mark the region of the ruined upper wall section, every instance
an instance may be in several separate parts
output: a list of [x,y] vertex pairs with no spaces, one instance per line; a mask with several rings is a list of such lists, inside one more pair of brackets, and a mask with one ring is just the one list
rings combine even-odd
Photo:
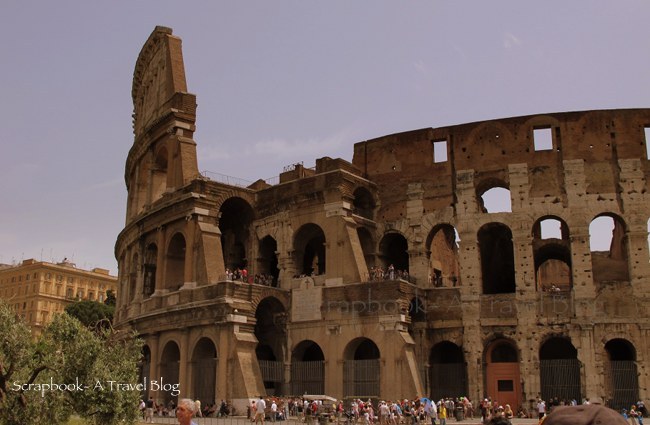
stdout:
[[[558,196],[561,201],[567,190],[565,164],[577,161],[583,163],[586,180],[586,193],[616,193],[620,184],[619,175],[622,160],[638,160],[647,180],[649,171],[644,128],[650,126],[650,109],[621,109],[543,114],[478,122],[438,128],[428,128],[390,135],[355,144],[353,164],[382,189],[380,194],[384,205],[405,202],[408,182],[422,183],[425,210],[441,209],[455,204],[455,188],[460,174],[467,175],[464,171],[472,170],[473,184],[479,195],[485,189],[497,186],[510,187],[510,165],[526,163],[531,197]],[[539,129],[548,129],[552,137],[552,146],[536,150],[534,133]],[[437,141],[445,147],[444,158],[435,158],[434,145]],[[386,214],[385,219],[398,219],[400,213],[396,210],[394,214]]]
[[[133,123],[136,140],[147,130],[172,111],[180,111],[194,116],[196,110],[195,97],[186,93],[187,89],[182,51],[182,43],[180,38],[172,35],[172,29],[165,27],[157,26],[144,45],[139,55],[135,66],[132,89],[132,97],[134,106]],[[174,96],[178,94],[185,94],[185,96]]]

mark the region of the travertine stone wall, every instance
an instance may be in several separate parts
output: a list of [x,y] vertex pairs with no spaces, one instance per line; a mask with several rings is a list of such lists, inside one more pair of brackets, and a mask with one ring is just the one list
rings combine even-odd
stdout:
[[[179,346],[178,373],[182,396],[228,398],[245,407],[248,398],[262,394],[287,394],[308,384],[293,371],[312,361],[317,389],[337,397],[409,398],[420,395],[466,395],[473,399],[490,396],[519,405],[556,391],[540,371],[552,360],[576,360],[578,378],[571,397],[601,397],[617,401],[615,385],[609,376],[613,358],[636,364],[638,397],[647,397],[648,312],[641,307],[648,302],[649,282],[647,152],[644,129],[650,124],[650,109],[571,112],[518,117],[405,132],[356,143],[352,160],[320,158],[313,169],[298,164],[284,171],[275,185],[260,180],[246,188],[198,176],[194,128],[197,98],[187,92],[179,40],[169,29],[157,28],[142,49],[134,75],[134,144],[127,159],[125,177],[128,197],[126,226],[115,242],[122,288],[115,320],[119,326],[135,328],[146,339],[150,377],[159,374],[164,349],[170,342]],[[195,348],[203,337],[216,352],[216,375],[207,377],[213,392],[197,386],[194,365]],[[616,224],[610,250],[592,253],[589,224],[598,216],[611,216]],[[491,212],[483,195],[495,187],[508,190],[510,209]],[[564,235],[544,240],[533,229],[549,218],[561,224]],[[535,150],[534,135],[539,128],[551,129],[551,149]],[[442,360],[459,373],[449,388],[438,374]],[[409,274],[377,276],[376,268],[384,268],[396,263]],[[155,291],[146,294],[143,271],[155,269]],[[446,144],[447,161],[434,161],[433,142]],[[351,381],[369,379],[373,394],[357,394],[364,387]],[[498,390],[497,381],[513,382],[514,391]],[[248,279],[237,280],[232,269],[247,269]],[[500,286],[505,275],[514,276],[514,287]],[[432,269],[442,270],[443,280],[433,284]],[[369,363],[370,377],[359,375],[362,362]],[[268,274],[268,281],[255,280],[259,274]],[[444,234],[458,234],[450,244]],[[563,290],[548,291],[557,282]]]

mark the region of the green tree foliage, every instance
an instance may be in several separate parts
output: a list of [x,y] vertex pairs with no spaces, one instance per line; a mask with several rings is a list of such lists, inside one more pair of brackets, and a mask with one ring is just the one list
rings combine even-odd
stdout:
[[105,328],[109,327],[114,315],[114,306],[109,305],[95,301],[85,300],[72,303],[65,308],[65,312],[71,316],[76,318],[83,324],[88,327],[95,328]]
[[95,332],[82,325],[78,320],[66,314],[56,315],[53,321],[38,339],[33,339],[28,327],[18,318],[10,307],[0,300],[0,404],[0,425],[60,424],[65,422],[72,413],[76,413],[90,423],[95,425],[134,424],[137,417],[137,407],[140,395],[136,388],[127,388],[138,382],[137,363],[140,357],[141,342],[130,335],[123,335],[110,328]]

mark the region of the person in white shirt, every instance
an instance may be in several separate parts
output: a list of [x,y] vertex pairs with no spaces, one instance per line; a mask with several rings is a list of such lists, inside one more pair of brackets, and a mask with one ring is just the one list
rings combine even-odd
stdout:
[[275,401],[276,400],[273,400],[271,406],[271,421],[274,422],[276,421],[277,413],[277,405]]
[[256,404],[256,410],[255,421],[256,425],[260,420],[262,425],[264,424],[265,420],[265,415],[266,403],[262,397],[261,395],[260,397]]

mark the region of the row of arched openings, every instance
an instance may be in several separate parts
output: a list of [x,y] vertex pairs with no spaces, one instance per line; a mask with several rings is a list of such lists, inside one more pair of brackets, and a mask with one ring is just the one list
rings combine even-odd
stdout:
[[[543,343],[539,350],[539,373],[542,398],[548,402],[554,399],[568,402],[574,399],[580,401],[583,394],[581,384],[583,374],[577,351],[569,339],[560,336],[550,338]],[[523,381],[520,375],[520,358],[516,344],[506,339],[496,339],[485,348],[483,368],[485,383],[485,392],[482,397],[490,397],[502,405],[520,406],[524,401],[521,397]],[[621,339],[611,339],[604,347],[607,354],[607,361],[605,365],[605,381],[608,403],[613,408],[620,409],[635,403],[638,399],[639,391],[635,348],[629,341]],[[444,341],[432,346],[429,357],[428,386],[432,399],[468,395],[467,380],[467,366],[462,349],[452,342]]]
[[[572,267],[570,234],[567,224],[558,217],[546,216],[536,221],[531,232],[535,271],[535,278],[538,290],[569,290],[572,286]],[[503,223],[488,223],[480,228],[477,236],[481,261],[483,294],[513,293],[515,289],[515,264],[511,230]],[[458,233],[452,225],[440,224],[433,229],[426,241],[430,265],[430,281],[435,286],[455,286],[460,283],[458,256]],[[598,216],[593,222],[600,225],[605,219],[611,222],[608,248],[604,251],[592,251],[593,281],[629,281],[629,274],[624,223],[618,216]],[[387,233],[381,240],[375,254],[373,237],[366,228],[360,227],[357,232],[369,270],[376,266],[386,268],[390,263],[398,270],[409,271],[408,240],[398,232]],[[300,275],[317,275],[326,273],[325,233],[317,224],[309,223],[298,229],[294,241],[294,260]],[[238,213],[246,203],[242,200],[224,203],[225,207],[221,220],[224,227],[222,241],[227,267],[233,269],[246,267],[247,238],[248,230],[236,217],[248,217]],[[178,232],[171,237],[166,250],[163,288],[174,290],[179,289],[184,280],[186,241],[184,235]],[[257,272],[271,277],[272,283],[276,287],[279,275],[277,251],[277,242],[272,236],[265,236],[259,243],[259,255],[257,261]],[[148,298],[157,287],[156,277],[158,256],[158,247],[154,242],[146,246],[142,268],[144,275],[143,295]],[[132,259],[129,277],[131,297],[135,295],[139,258],[137,254]]]
[[[313,341],[305,340],[296,345],[292,352],[291,379],[289,383],[284,383],[282,377],[274,376],[271,362],[277,362],[282,370],[282,358],[277,358],[272,347],[261,342],[257,352],[259,362],[268,364],[261,367],[265,386],[268,394],[321,394],[325,392],[325,356],[320,346]],[[581,400],[582,365],[578,358],[576,349],[570,341],[563,337],[552,337],[543,343],[539,351],[539,373],[542,399],[549,401],[555,399],[560,401]],[[522,382],[519,369],[520,357],[515,343],[505,339],[497,339],[486,347],[484,360],[485,394],[500,403],[515,406],[521,405]],[[429,355],[429,368],[426,374],[425,384],[432,399],[468,395],[467,365],[461,347],[449,341],[443,341],[433,346]],[[608,360],[604,366],[608,404],[614,408],[620,409],[635,403],[639,395],[635,348],[628,340],[612,339],[604,345]],[[374,342],[367,338],[357,338],[349,343],[344,350],[343,379],[345,397],[378,397],[380,388],[380,350]],[[191,397],[199,399],[204,403],[214,403],[216,393],[217,349],[210,338],[201,338],[193,348],[188,371],[191,375]],[[160,359],[160,379],[168,383],[179,382],[180,349],[176,342],[170,341],[164,346]],[[151,354],[149,348],[144,346],[141,367],[141,378],[148,380],[151,363]],[[159,395],[166,404],[177,398],[170,393],[165,391]],[[149,397],[145,390],[142,397]]]

